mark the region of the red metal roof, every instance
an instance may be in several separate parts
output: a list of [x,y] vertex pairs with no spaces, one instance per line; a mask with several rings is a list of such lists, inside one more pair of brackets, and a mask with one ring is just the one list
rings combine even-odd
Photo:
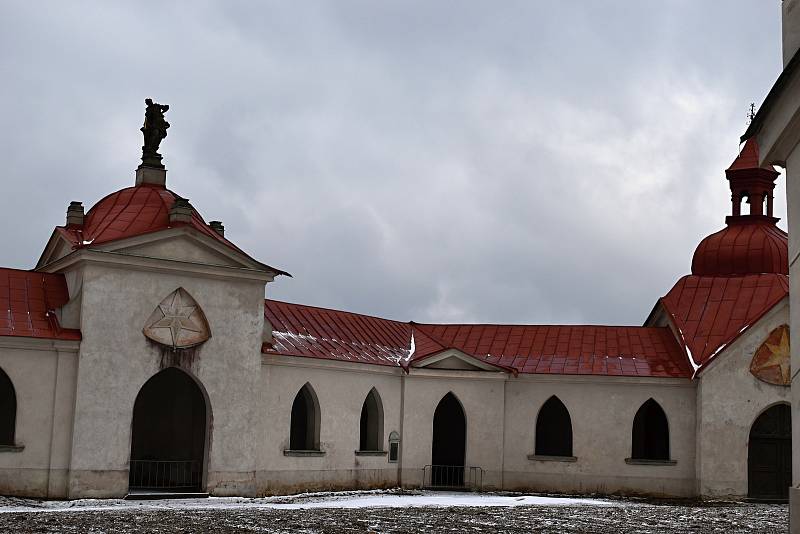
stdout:
[[744,216],[729,218],[729,223],[727,227],[703,239],[695,251],[692,262],[692,274],[709,276],[757,274],[762,273],[775,273],[788,275],[788,235],[774,224],[773,220],[765,217]]
[[660,300],[681,334],[696,364],[701,367],[705,364],[723,348],[732,342],[745,330],[788,295],[789,289],[788,276],[781,274],[757,274],[748,276],[721,277],[686,275]]
[[[169,222],[169,212],[176,200],[182,197],[164,187],[150,184],[143,184],[138,186],[125,188],[108,195],[96,203],[87,213],[82,226],[69,225],[56,229],[77,247],[97,245],[159,231],[174,227],[188,226],[209,237],[246,256],[250,256],[210,227],[193,207],[191,222]],[[289,274],[276,269],[279,274]]]
[[[406,323],[340,311],[265,300],[265,317],[273,327],[273,344],[263,346],[263,352],[268,353],[395,366],[417,365],[429,357],[451,348],[491,365],[521,373],[606,375],[660,377],[691,377],[692,371],[680,346],[668,328],[646,327],[497,325],[424,324]],[[414,355],[409,354],[413,335]]]
[[265,300],[265,319],[273,326],[273,343],[262,348],[262,352],[383,365],[397,366],[401,360],[408,356],[411,337],[411,326],[405,323],[347,312],[269,300]]
[[754,137],[747,140],[740,152],[727,171],[738,170],[751,169],[759,167],[759,148],[756,140]]
[[10,336],[70,340],[81,340],[80,330],[60,328],[53,310],[67,303],[69,299],[66,283],[63,274],[55,274],[0,268],[0,336]]
[[[461,351],[487,363],[513,369],[522,373],[638,376],[649,377],[690,377],[692,372],[685,355],[669,329],[658,327],[563,325],[481,325],[459,324],[438,325],[428,324],[416,326],[441,345]],[[426,354],[417,349],[411,362],[420,362],[435,353]]]

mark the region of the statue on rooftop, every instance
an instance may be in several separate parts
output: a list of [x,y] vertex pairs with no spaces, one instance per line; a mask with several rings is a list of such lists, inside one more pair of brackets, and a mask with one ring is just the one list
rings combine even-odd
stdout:
[[167,130],[171,125],[164,119],[164,113],[168,111],[169,106],[155,103],[149,98],[145,99],[146,107],[144,126],[140,129],[144,137],[144,142],[142,158],[143,165],[148,166],[163,168],[161,161],[162,157],[158,152],[160,143],[167,135]]

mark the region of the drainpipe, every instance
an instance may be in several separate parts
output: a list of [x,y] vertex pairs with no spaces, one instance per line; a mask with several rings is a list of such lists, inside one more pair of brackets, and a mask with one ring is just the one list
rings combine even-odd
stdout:
[[404,440],[405,442],[403,427],[404,427],[405,389],[405,378],[406,372],[402,369],[401,372],[400,413],[400,419],[399,428],[400,438],[397,467],[398,471],[397,475],[398,487],[402,488],[402,473],[404,450]]

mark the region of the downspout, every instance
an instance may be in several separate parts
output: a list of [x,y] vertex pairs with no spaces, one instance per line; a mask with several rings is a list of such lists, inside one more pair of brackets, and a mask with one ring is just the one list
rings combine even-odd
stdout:
[[405,405],[404,401],[405,395],[405,378],[408,371],[402,370],[400,378],[401,378],[400,407],[400,419],[399,428],[400,438],[397,469],[398,469],[397,478],[398,487],[402,488],[402,472],[404,449],[404,434],[403,430],[404,426],[404,409]]
[[505,437],[507,413],[506,409],[507,399],[507,386],[509,378],[507,374],[503,383],[503,411],[502,409],[503,417],[503,422],[501,442],[501,456],[500,489],[505,490],[504,478],[505,470]]

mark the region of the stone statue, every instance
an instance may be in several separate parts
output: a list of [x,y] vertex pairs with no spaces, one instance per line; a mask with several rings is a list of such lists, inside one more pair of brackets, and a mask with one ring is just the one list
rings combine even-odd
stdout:
[[168,111],[169,106],[155,103],[149,98],[145,99],[146,107],[144,126],[140,129],[144,137],[144,142],[142,158],[142,165],[163,168],[161,161],[162,157],[158,152],[160,143],[167,135],[167,129],[171,126],[164,118],[164,113]]

